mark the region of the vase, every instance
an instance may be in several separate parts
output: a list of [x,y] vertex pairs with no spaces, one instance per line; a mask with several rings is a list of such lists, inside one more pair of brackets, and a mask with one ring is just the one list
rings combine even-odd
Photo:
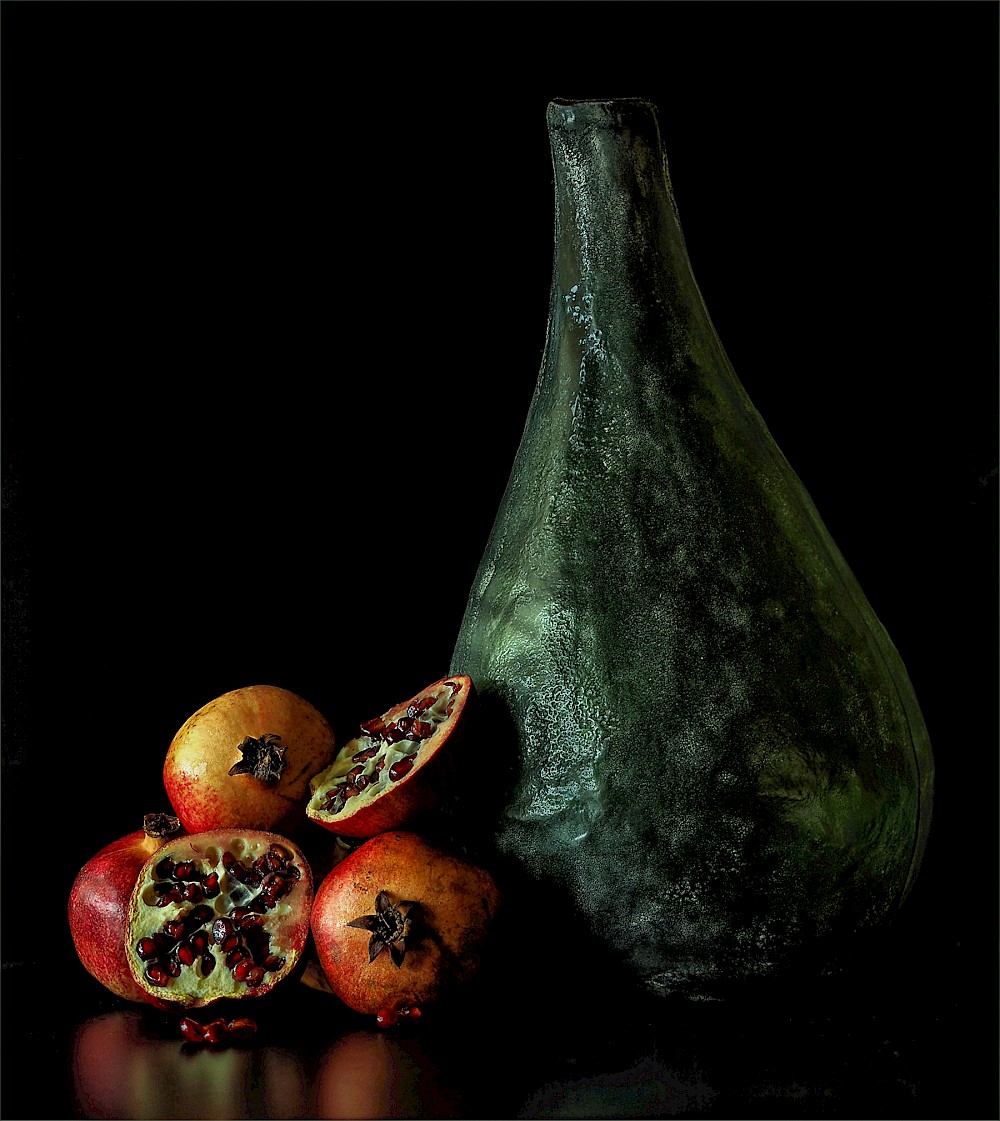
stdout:
[[653,106],[642,99],[553,101],[546,110],[556,192],[553,273],[545,353],[510,477],[468,598],[450,669],[473,677],[489,737],[495,802],[483,809],[484,842],[514,888],[515,915],[549,914],[553,923],[654,993],[701,998],[728,994],[747,984],[829,970],[842,951],[892,922],[915,880],[928,834],[933,788],[932,748],[905,667],[806,492],[731,368],[692,274]]

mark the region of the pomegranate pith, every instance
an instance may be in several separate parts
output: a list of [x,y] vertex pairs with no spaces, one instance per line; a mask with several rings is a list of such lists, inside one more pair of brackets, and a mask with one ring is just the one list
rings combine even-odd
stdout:
[[312,871],[300,850],[289,839],[266,831],[216,830],[185,837],[166,846],[146,862],[137,878],[129,905],[126,953],[131,975],[146,999],[161,1006],[199,1007],[219,1000],[263,996],[296,970],[307,942],[313,894]]
[[475,692],[469,676],[458,674],[438,680],[412,698],[361,724],[360,734],[342,748],[332,763],[310,781],[311,795],[306,808],[307,817],[324,828],[346,837],[368,837],[407,825],[435,805],[464,722],[467,707]]
[[150,856],[183,831],[180,821],[172,815],[158,813],[144,816],[144,827],[105,846],[83,865],[74,880],[68,902],[68,916],[72,940],[79,959],[88,972],[111,992],[124,999],[139,1002],[146,998],[132,977],[125,951],[125,940],[129,901],[139,873]]

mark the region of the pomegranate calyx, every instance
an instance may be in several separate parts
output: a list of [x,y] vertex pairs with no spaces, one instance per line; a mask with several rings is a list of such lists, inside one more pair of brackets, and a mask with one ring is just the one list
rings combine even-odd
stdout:
[[143,830],[147,838],[166,839],[180,832],[182,828],[180,820],[176,816],[166,813],[159,812],[143,815]]
[[268,785],[277,784],[286,765],[284,758],[287,747],[278,743],[281,735],[266,733],[257,738],[248,735],[238,746],[243,758],[228,770],[229,776],[247,774]]
[[372,935],[368,947],[369,965],[387,948],[391,958],[397,968],[402,965],[406,951],[406,940],[411,934],[411,924],[420,906],[416,901],[402,900],[394,904],[386,891],[382,890],[377,895],[374,914],[364,915],[347,923],[348,927],[368,930]]

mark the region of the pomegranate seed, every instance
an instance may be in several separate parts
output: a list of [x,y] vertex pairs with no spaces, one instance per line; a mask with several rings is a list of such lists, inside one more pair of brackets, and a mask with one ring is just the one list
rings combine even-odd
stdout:
[[206,1042],[210,1044],[217,1044],[223,1042],[226,1038],[228,1034],[228,1027],[225,1020],[220,1019],[211,1022],[205,1026],[204,1033]]
[[241,926],[245,919],[253,914],[247,906],[239,906],[229,913],[228,918],[237,926]]
[[250,1018],[238,1018],[231,1021],[228,1026],[229,1034],[231,1038],[238,1039],[248,1038],[257,1032],[257,1023]]
[[196,955],[202,955],[208,947],[209,943],[207,934],[202,929],[192,934],[188,941]]
[[252,964],[252,957],[248,950],[240,944],[227,953],[226,960],[227,967],[234,971],[236,966],[242,962],[247,961]]
[[208,951],[204,951],[202,958],[201,972],[203,976],[208,976],[214,969],[216,964],[216,960],[213,954]]
[[175,866],[171,857],[167,856],[158,862],[155,868],[155,874],[162,879],[168,879],[172,874]]
[[269,909],[269,905],[265,899],[258,895],[252,899],[248,905],[250,909],[256,913],[260,914]]
[[183,1017],[180,1022],[180,1031],[186,1040],[193,1043],[201,1043],[205,1042],[205,1028],[197,1021],[188,1017]]
[[158,956],[160,952],[160,948],[152,937],[144,937],[137,942],[136,951],[137,955],[140,959],[145,961]]
[[178,944],[176,955],[177,959],[181,964],[189,966],[193,964],[197,955],[194,948],[189,941]]
[[200,885],[195,882],[187,882],[180,893],[184,902],[200,903],[204,898],[204,893]]
[[404,738],[404,732],[395,724],[391,724],[387,729],[384,738],[386,743],[391,745]]
[[173,955],[165,961],[165,968],[168,974],[172,977],[179,977],[182,971],[181,963]]
[[374,757],[378,753],[379,749],[376,745],[358,751],[352,755],[352,760],[357,763],[363,763]]
[[219,875],[218,871],[212,871],[205,879],[202,885],[206,898],[213,898],[218,895],[220,890]]
[[189,914],[188,918],[195,924],[203,924],[212,919],[215,913],[212,908],[204,904],[201,904],[193,909]]
[[414,756],[405,756],[394,763],[390,768],[389,773],[389,777],[391,781],[397,781],[409,773],[414,764]]
[[277,954],[268,954],[261,964],[263,969],[267,972],[276,972],[283,968],[287,959]]
[[180,881],[188,881],[193,879],[198,875],[193,861],[185,861],[175,865],[171,874],[173,879]]
[[178,940],[184,936],[186,932],[186,925],[183,919],[175,919],[167,922],[164,926],[163,931],[173,940]]
[[374,740],[381,738],[387,728],[381,717],[376,717],[361,724],[360,727],[363,734]]
[[263,969],[259,966],[255,966],[249,970],[245,982],[251,988],[259,986],[263,982],[265,974]]
[[181,893],[175,886],[171,886],[167,892],[160,896],[156,905],[159,907],[164,907],[172,903],[177,903],[182,902]]
[[434,731],[433,725],[428,722],[418,720],[414,722],[411,733],[411,738],[416,739],[423,739],[429,737]]
[[[236,962],[232,970],[234,980],[239,981],[245,981],[251,969],[254,968],[254,962],[248,955],[242,959]],[[227,958],[227,965],[229,963]]]
[[366,789],[369,784],[369,779],[363,774],[356,779],[356,788],[360,791]]
[[211,928],[213,938],[216,944],[222,945],[237,933],[234,925],[228,918],[221,917],[216,919]]
[[145,975],[148,981],[154,985],[160,987],[166,987],[170,982],[171,977],[166,968],[159,963],[149,965],[145,971]]
[[348,785],[343,788],[341,792],[345,799],[355,797],[361,792],[353,785]]

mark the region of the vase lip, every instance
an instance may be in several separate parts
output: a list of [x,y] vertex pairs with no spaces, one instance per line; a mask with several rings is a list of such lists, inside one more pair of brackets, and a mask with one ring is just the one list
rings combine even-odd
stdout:
[[656,106],[649,99],[641,97],[613,97],[609,98],[587,98],[579,99],[553,98],[547,106],[547,119],[550,127],[572,129],[583,125],[619,127],[624,124],[641,120],[647,122],[656,120]]

